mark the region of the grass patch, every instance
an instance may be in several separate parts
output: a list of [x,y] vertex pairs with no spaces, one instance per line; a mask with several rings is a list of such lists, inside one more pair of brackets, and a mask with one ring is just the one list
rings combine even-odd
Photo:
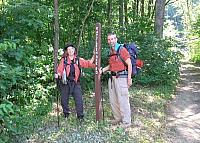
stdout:
[[[30,132],[27,134],[20,134],[16,139],[15,137],[15,142],[57,142],[62,143],[66,142],[71,143],[91,143],[95,142],[118,143],[134,143],[132,142],[141,143],[162,143],[166,142],[164,138],[165,127],[166,117],[166,105],[169,100],[173,95],[173,87],[143,87],[139,86],[135,87],[133,86],[130,90],[130,98],[132,113],[132,126],[125,130],[116,125],[114,126],[109,123],[112,117],[111,109],[109,103],[108,96],[108,92],[106,88],[103,88],[104,98],[103,106],[104,108],[104,121],[96,122],[95,119],[95,101],[94,97],[92,93],[88,93],[84,95],[85,104],[85,120],[81,124],[76,118],[75,112],[72,113],[68,119],[63,118],[61,113],[60,118],[60,127],[57,127],[57,117],[53,110],[46,115],[35,123],[38,126],[35,126],[28,124]],[[73,109],[75,104],[73,102],[69,104]],[[23,118],[23,122],[27,122],[25,118]],[[34,121],[27,118],[30,122]]]

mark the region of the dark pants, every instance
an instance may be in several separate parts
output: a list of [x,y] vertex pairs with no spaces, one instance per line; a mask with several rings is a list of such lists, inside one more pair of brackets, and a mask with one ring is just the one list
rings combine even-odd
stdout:
[[76,84],[75,82],[71,82],[67,84],[61,84],[61,104],[63,109],[63,113],[65,114],[70,113],[69,104],[69,100],[71,93],[75,101],[75,104],[77,116],[79,118],[83,118],[84,114],[83,113],[83,103],[82,92],[80,84]]

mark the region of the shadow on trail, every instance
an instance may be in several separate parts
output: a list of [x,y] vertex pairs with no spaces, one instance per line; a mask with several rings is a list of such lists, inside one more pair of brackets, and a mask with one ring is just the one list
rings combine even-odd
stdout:
[[182,63],[181,70],[181,77],[178,87],[177,85],[176,97],[172,100],[167,109],[168,116],[167,121],[167,136],[168,142],[173,143],[199,143],[200,141],[200,66],[192,63],[190,63],[184,62],[186,63]]

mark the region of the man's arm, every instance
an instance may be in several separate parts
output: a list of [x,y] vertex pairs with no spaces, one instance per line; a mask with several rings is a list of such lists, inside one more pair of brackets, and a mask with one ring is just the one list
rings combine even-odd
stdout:
[[128,66],[128,86],[130,87],[132,84],[131,73],[132,75],[132,64],[130,58],[129,58],[125,61]]
[[105,73],[105,72],[109,71],[110,67],[108,64],[107,66],[101,69],[100,73]]

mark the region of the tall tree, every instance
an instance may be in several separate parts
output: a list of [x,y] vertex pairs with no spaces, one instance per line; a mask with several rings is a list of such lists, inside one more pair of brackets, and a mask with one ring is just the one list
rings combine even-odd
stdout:
[[112,26],[111,27],[112,23],[112,0],[108,0],[108,22],[109,30],[112,30],[110,29]]
[[59,41],[59,25],[58,10],[58,0],[54,0],[54,72],[56,72],[58,62],[57,59],[58,55]]
[[84,29],[86,21],[86,20],[89,16],[91,11],[92,11],[94,2],[96,0],[92,0],[92,2],[84,18],[83,18],[81,27],[79,37],[78,39],[77,50],[78,53],[80,45],[81,42],[82,36]]
[[132,13],[133,21],[135,19],[137,10],[136,5],[136,0],[132,1]]
[[128,0],[124,0],[124,5],[125,19],[125,25],[129,24],[128,23]]
[[139,0],[135,0],[136,2],[135,1],[136,5],[136,12],[138,16],[139,13]]
[[153,0],[149,0],[148,5],[148,14],[147,14],[150,19],[151,16],[152,9],[153,1]]
[[158,37],[162,38],[163,34],[164,19],[165,5],[165,1],[167,0],[156,0],[155,9],[155,22],[154,27],[155,33],[156,33]]
[[[58,10],[58,0],[54,0],[54,74],[55,74],[57,70],[58,60],[58,56],[59,40],[59,25]],[[57,122],[59,127],[59,98],[57,93],[57,114],[58,119]]]
[[123,30],[124,26],[124,0],[119,0],[119,24],[120,32],[123,36],[124,34],[123,35],[124,29]]
[[143,18],[145,9],[144,3],[144,0],[141,0],[141,15]]

